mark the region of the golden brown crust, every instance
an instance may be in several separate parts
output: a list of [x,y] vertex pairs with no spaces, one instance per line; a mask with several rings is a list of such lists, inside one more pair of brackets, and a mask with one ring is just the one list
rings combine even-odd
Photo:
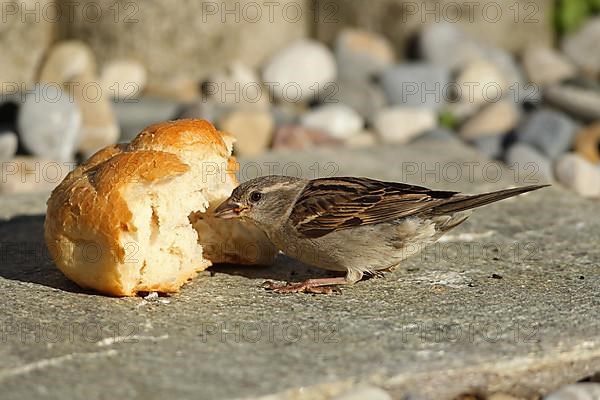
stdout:
[[[124,288],[116,283],[119,277],[113,272],[107,273],[110,265],[123,262],[124,251],[119,242],[121,232],[133,230],[131,223],[132,215],[119,190],[127,184],[138,181],[151,182],[178,175],[190,169],[173,154],[153,151],[142,151],[131,153],[125,153],[108,151],[103,155],[114,154],[98,163],[98,158],[92,160],[96,165],[91,168],[85,164],[69,178],[65,179],[53,192],[48,202],[45,230],[46,241],[51,255],[59,267],[71,279],[83,286],[94,288],[113,295],[132,295],[124,292]],[[97,274],[90,274],[90,267],[80,277],[75,265],[69,264],[76,255],[72,254],[68,255],[64,254],[65,241],[73,243],[89,241],[85,254],[80,254],[78,262],[87,261]],[[104,280],[99,276],[110,276],[108,284],[104,287],[94,287]]]
[[[126,255],[119,238],[125,232],[134,232],[136,228],[132,224],[132,213],[122,193],[124,188],[133,185],[154,183],[186,173],[191,168],[180,155],[182,151],[190,151],[196,154],[215,153],[227,160],[229,154],[228,147],[218,131],[208,121],[182,120],[156,124],[146,128],[130,145],[122,144],[108,147],[97,152],[83,164],[74,169],[52,193],[47,203],[47,214],[45,224],[45,236],[49,251],[61,271],[81,286],[95,289],[107,294],[118,296],[134,295],[138,288],[124,285],[118,266]],[[177,280],[146,288],[166,292],[177,291],[193,274],[188,276],[179,276]],[[199,260],[205,269],[211,262]]]
[[220,132],[209,122],[204,120],[188,119],[182,119],[182,120],[163,122],[152,125],[146,128],[133,140],[129,146],[129,150],[151,149],[171,152],[178,154],[183,151],[187,150],[201,155],[206,152],[215,154],[221,157],[227,157],[230,153],[227,145],[224,139],[224,133]]

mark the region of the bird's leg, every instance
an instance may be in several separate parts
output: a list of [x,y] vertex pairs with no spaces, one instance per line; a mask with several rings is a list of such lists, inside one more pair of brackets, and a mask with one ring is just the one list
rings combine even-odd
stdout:
[[377,270],[379,271],[370,271],[366,274],[368,278],[366,279],[380,278],[384,278],[385,276],[384,271],[381,271]]
[[278,285],[268,281],[263,283],[263,287],[276,293],[300,293],[300,292],[316,294],[324,294],[341,293],[340,289],[335,285],[350,285],[360,280],[363,274],[359,271],[348,271],[345,277],[322,278],[310,279],[302,282],[283,285]]

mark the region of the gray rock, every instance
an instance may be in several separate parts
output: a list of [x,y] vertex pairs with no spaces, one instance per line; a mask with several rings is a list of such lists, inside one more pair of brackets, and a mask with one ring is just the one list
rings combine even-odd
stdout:
[[574,190],[579,194],[585,197],[594,198],[600,198],[600,169],[576,153],[566,153],[556,161],[555,171],[557,179],[563,185]]
[[300,119],[302,125],[306,127],[324,131],[329,133],[332,137],[343,140],[351,137],[359,133],[364,128],[364,119],[354,110],[350,107],[342,103],[334,103],[320,106],[304,114]]
[[411,107],[422,107],[434,110],[439,110],[448,100],[448,85],[450,81],[450,72],[447,68],[423,63],[412,63],[410,64],[401,64],[383,71],[380,77],[382,87],[383,87],[389,101],[392,105],[401,105]]
[[67,28],[69,37],[80,39],[89,44],[96,55],[101,66],[111,60],[133,57],[144,65],[148,72],[148,93],[167,93],[176,90],[186,91],[186,86],[195,85],[212,73],[238,60],[251,67],[259,66],[275,52],[308,33],[308,0],[286,0],[270,6],[259,2],[248,5],[234,0],[208,3],[200,2],[191,2],[181,6],[166,7],[162,0],[145,1],[142,7],[134,3],[115,4],[97,0],[92,0],[85,3],[74,3],[69,9],[72,22]]
[[336,84],[322,94],[321,101],[326,104],[334,103],[341,103],[350,106],[369,122],[372,122],[374,117],[378,111],[386,106],[387,102],[386,97],[382,89],[378,86],[366,81],[357,81],[339,80]]
[[427,131],[418,137],[416,140],[431,140],[452,141],[460,141],[459,137],[458,137],[457,133],[449,129],[440,127]]
[[547,102],[561,109],[570,114],[588,121],[592,121],[600,118],[600,91],[591,89],[587,89],[574,86],[562,85],[556,85],[546,89],[544,93],[544,97]]
[[474,39],[454,24],[445,23],[427,25],[423,30],[420,40],[420,51],[424,59],[437,65],[441,65],[454,70],[459,69],[467,63],[474,60],[484,58],[486,53],[485,46]]
[[296,42],[276,53],[265,65],[263,71],[263,80],[276,99],[289,102],[305,102],[318,97],[320,92],[335,82],[337,73],[336,61],[330,50],[325,46],[317,41],[304,39]]
[[305,110],[298,107],[294,104],[290,103],[281,103],[272,105],[270,110],[275,122],[275,126],[294,125],[299,122],[299,116],[305,112]]
[[600,74],[600,16],[587,20],[581,29],[563,38],[561,46],[564,53],[574,61],[576,65],[584,71],[588,76],[597,78]]
[[[216,266],[199,276],[172,297],[149,301],[142,298],[111,298],[95,295],[76,287],[55,268],[46,251],[43,236],[44,211],[48,194],[0,196],[0,246],[3,255],[0,264],[1,387],[3,400],[38,398],[87,399],[125,398],[230,399],[235,398],[324,399],[364,386],[383,387],[393,398],[450,400],[474,388],[489,388],[527,399],[531,393],[545,393],[594,373],[600,361],[597,310],[600,221],[597,204],[556,186],[481,208],[437,246],[408,260],[384,279],[372,279],[344,288],[341,296],[275,295],[259,287],[264,280],[293,281],[325,276],[323,272],[281,256],[272,267]],[[461,142],[417,142],[406,145],[385,145],[359,149],[313,149],[303,152],[274,152],[255,158],[241,160],[240,174],[248,178],[258,170],[266,175],[272,165],[275,173],[301,174],[307,177],[339,175],[362,176],[474,193],[517,185],[512,172],[499,166],[499,179],[493,182],[486,178],[493,171],[489,160]],[[463,167],[459,179],[451,181],[443,166]],[[502,275],[503,279],[490,279],[493,273]]]
[[18,139],[16,134],[12,132],[7,131],[0,133],[0,162],[12,159],[16,153],[18,145]]
[[395,57],[394,50],[390,42],[384,37],[369,31],[357,29],[345,29],[339,33],[336,40],[334,49],[337,60],[339,78],[354,81],[367,81],[389,66],[394,63]]
[[502,155],[503,151],[503,144],[505,136],[503,133],[493,135],[488,135],[471,139],[470,142],[484,154],[491,158],[498,158]]
[[494,64],[503,77],[507,86],[506,93],[506,97],[516,102],[522,102],[537,103],[541,101],[541,92],[537,86],[526,82],[525,75],[520,65],[516,61],[514,56],[510,53],[501,49],[491,47],[486,49],[485,55],[485,59]]
[[121,141],[130,141],[147,126],[159,122],[174,119],[177,114],[180,107],[180,103],[168,100],[148,97],[142,97],[133,101],[121,101],[113,103],[115,114],[121,130]]
[[[110,88],[102,84],[97,76],[95,56],[87,44],[78,40],[63,40],[52,46],[40,72],[40,83],[51,85],[60,85],[66,93],[70,101],[74,101],[81,113],[81,133],[77,148],[84,156],[88,156],[100,149],[117,142],[119,137],[119,127],[116,121],[111,104],[111,98],[121,90],[113,84]],[[120,78],[128,79],[126,75]]]
[[544,400],[596,400],[600,398],[600,383],[578,383],[576,384],[568,385],[561,388],[545,397]]
[[466,102],[454,101],[449,103],[443,108],[442,112],[451,115],[453,120],[457,124],[461,124],[465,123],[468,119],[474,116],[480,109],[479,105],[472,103]]
[[[228,104],[216,101],[209,98],[203,98],[205,97],[181,105],[181,109],[177,112],[169,108],[171,112],[176,112],[176,118],[179,119],[191,118],[198,119],[204,119],[209,121],[214,124],[223,118],[228,114],[232,112],[235,108]],[[178,107],[178,103],[169,102],[174,106]],[[174,117],[170,117],[171,120]]]
[[494,65],[502,77],[503,89],[506,96],[519,102],[527,101],[532,102],[539,101],[539,91],[533,86],[525,84],[523,73],[512,55],[508,52],[502,49],[487,45],[475,39],[476,35],[469,35],[454,24],[448,23],[432,24],[423,30],[421,41],[421,51],[425,59],[431,63],[455,70],[460,70],[469,64],[484,60]]
[[536,149],[524,143],[516,143],[507,150],[505,157],[506,162],[509,168],[519,175],[518,181],[528,184],[536,184],[554,181],[554,176],[551,161]]
[[18,129],[22,143],[32,154],[52,160],[67,161],[72,159],[81,136],[82,118],[79,108],[57,84],[50,84],[46,85],[36,85],[35,89],[27,93],[19,110],[18,121]]
[[526,120],[524,124],[517,129],[517,136],[519,141],[529,144],[541,151],[544,154],[552,159],[556,158],[570,148],[575,134],[578,129],[577,124],[568,116],[560,112],[547,109],[543,109],[535,112]]

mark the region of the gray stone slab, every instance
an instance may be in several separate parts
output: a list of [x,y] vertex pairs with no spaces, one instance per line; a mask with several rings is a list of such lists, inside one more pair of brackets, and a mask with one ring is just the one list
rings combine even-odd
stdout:
[[[599,312],[600,217],[597,203],[554,187],[483,208],[442,242],[405,262],[404,267],[380,279],[372,279],[344,289],[342,296],[275,295],[259,288],[265,279],[295,280],[327,274],[282,257],[273,267],[220,266],[202,274],[174,297],[150,300],[109,298],[80,290],[54,268],[45,251],[42,232],[45,195],[0,197],[0,308],[0,390],[2,399],[47,398],[65,399],[144,398],[222,399],[263,397],[270,399],[324,399],[365,383],[385,389],[395,398],[448,400],[458,393],[503,391],[523,396],[544,393],[598,371],[600,363]],[[499,181],[490,182],[490,162],[459,143],[423,141],[406,146],[352,150],[330,150],[270,155],[243,164],[247,177],[251,177],[249,165],[261,168],[298,165],[306,176],[333,163],[337,173],[424,183],[428,186],[476,191],[515,185],[513,173],[502,168]],[[452,163],[463,165],[461,178],[453,184]],[[433,171],[424,178],[411,172],[416,167]]]

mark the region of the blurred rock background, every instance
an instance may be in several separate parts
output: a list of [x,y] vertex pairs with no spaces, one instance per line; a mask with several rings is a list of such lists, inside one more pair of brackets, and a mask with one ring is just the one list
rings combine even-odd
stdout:
[[588,198],[600,198],[600,4],[597,0],[541,0],[522,2],[511,0],[452,1],[380,0],[286,0],[267,2],[243,0],[203,1],[28,0],[4,2],[0,30],[0,159],[2,166],[0,193],[47,190],[57,184],[74,165],[103,146],[130,139],[150,123],[177,118],[205,118],[237,136],[237,154],[252,157],[272,149],[293,151],[314,146],[371,146],[380,143],[406,143],[424,138],[462,141],[492,158],[504,161],[517,172],[522,182],[533,176],[537,182],[557,182]]

